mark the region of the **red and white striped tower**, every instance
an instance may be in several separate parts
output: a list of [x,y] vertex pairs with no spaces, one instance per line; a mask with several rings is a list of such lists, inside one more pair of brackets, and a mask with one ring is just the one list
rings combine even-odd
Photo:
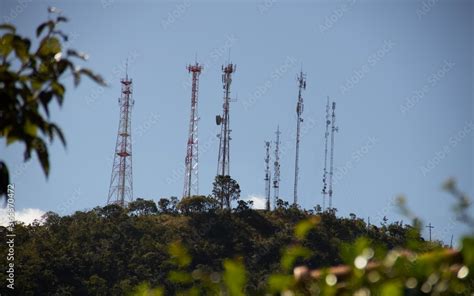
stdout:
[[131,111],[135,101],[132,98],[132,80],[128,78],[128,73],[125,78],[121,80],[122,89],[121,92],[121,97],[119,98],[120,112],[120,117],[113,164],[107,204],[117,204],[123,207],[129,202],[133,200],[133,188],[132,165],[131,115]]
[[198,113],[198,99],[199,77],[203,67],[196,62],[194,64],[187,67],[189,73],[192,73],[192,82],[191,105],[191,111],[189,124],[189,128],[185,161],[185,167],[184,184],[183,197],[188,197],[194,195],[198,195],[199,189],[198,166],[198,122],[199,118]]

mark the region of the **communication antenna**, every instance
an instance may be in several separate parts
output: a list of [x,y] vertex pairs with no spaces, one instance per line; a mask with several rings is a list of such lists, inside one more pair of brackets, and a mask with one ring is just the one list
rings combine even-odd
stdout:
[[269,141],[265,141],[266,154],[265,161],[265,188],[266,206],[266,210],[269,211],[270,209],[271,182],[270,161],[270,143]]
[[[187,197],[199,194],[199,181],[198,166],[199,162],[198,153],[199,152],[198,145],[198,123],[199,119],[198,110],[198,99],[199,77],[203,67],[196,61],[194,65],[188,65],[187,69],[189,73],[192,73],[191,110],[189,124],[187,145],[185,161],[185,169],[184,182],[183,197]],[[197,53],[196,58],[197,60]]]
[[332,101],[332,111],[331,130],[331,140],[330,161],[329,182],[329,209],[332,209],[333,184],[334,163],[334,140],[335,132],[339,131],[335,124],[336,120],[335,110],[336,108],[336,103]]
[[274,199],[274,208],[276,208],[277,202],[279,198],[280,175],[280,153],[279,149],[280,141],[280,135],[281,133],[278,125],[276,133],[275,149],[274,174],[273,179]]
[[323,211],[327,210],[326,209],[326,201],[328,193],[328,172],[327,168],[328,150],[329,132],[329,128],[331,123],[330,116],[330,104],[329,97],[327,97],[326,112],[326,120],[325,141],[325,147],[324,158],[323,181],[323,187],[322,191],[323,199]]
[[297,78],[299,91],[298,94],[298,98],[296,110],[297,114],[297,121],[296,144],[295,167],[294,191],[294,205],[298,205],[298,191],[299,169],[299,156],[300,134],[300,126],[302,121],[303,123],[302,115],[304,107],[303,102],[302,91],[306,89],[306,75],[301,71]]
[[134,102],[132,98],[132,80],[128,78],[128,62],[127,64],[126,74],[124,79],[121,79],[121,97],[119,98],[120,112],[120,117],[114,156],[112,171],[107,202],[107,204],[116,204],[124,207],[126,203],[133,200],[133,187],[132,164],[131,113]]
[[216,124],[221,126],[221,131],[219,135],[219,145],[218,160],[217,175],[225,176],[226,175],[230,175],[230,147],[229,147],[231,138],[230,135],[229,118],[230,96],[230,87],[232,80],[232,73],[234,73],[237,67],[230,62],[226,67],[222,66],[222,81],[224,93],[223,112],[222,116],[218,115],[216,117]]

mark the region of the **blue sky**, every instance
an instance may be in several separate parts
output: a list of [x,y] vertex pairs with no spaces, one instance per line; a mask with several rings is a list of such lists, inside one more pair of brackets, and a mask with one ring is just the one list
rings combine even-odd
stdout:
[[378,225],[385,214],[391,221],[402,219],[393,201],[400,193],[407,197],[409,207],[423,219],[435,226],[432,237],[449,242],[452,233],[456,238],[467,229],[453,219],[451,208],[454,200],[440,189],[447,177],[454,177],[462,190],[474,197],[473,184],[473,5],[471,1],[287,1],[280,0],[246,1],[173,1],[162,2],[105,0],[101,1],[6,1],[0,3],[0,18],[16,25],[20,33],[32,37],[35,27],[47,18],[47,6],[58,6],[71,21],[62,27],[72,38],[67,46],[89,53],[90,58],[86,65],[105,77],[111,86],[102,88],[86,80],[75,90],[67,78],[68,87],[64,107],[52,109],[52,119],[62,127],[67,137],[66,150],[57,141],[50,146],[51,173],[47,181],[36,160],[22,164],[22,146],[0,144],[0,156],[8,162],[16,189],[16,210],[37,209],[65,214],[106,204],[118,123],[119,79],[124,75],[125,61],[129,60],[129,75],[134,81],[133,138],[134,196],[150,199],[182,195],[183,171],[190,106],[190,77],[185,66],[196,58],[205,66],[200,81],[200,193],[210,194],[217,165],[218,131],[214,121],[222,106],[221,66],[230,58],[237,66],[232,86],[231,121],[231,176],[241,184],[243,198],[264,196],[264,140],[274,140],[277,124],[282,129],[281,197],[292,202],[294,166],[294,139],[296,124],[297,74],[302,66],[307,75],[307,88],[304,94],[303,132],[301,150],[299,199],[303,207],[310,208],[321,201],[324,142],[324,121],[326,97],[330,95],[337,103],[337,126],[335,153],[336,180],[333,203],[341,216],[353,213]]

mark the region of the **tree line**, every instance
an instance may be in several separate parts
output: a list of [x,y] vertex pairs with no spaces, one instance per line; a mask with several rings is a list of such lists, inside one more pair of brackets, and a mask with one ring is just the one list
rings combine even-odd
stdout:
[[[250,203],[240,200],[234,209],[222,209],[218,200],[209,196],[193,196],[179,200],[174,197],[160,199],[156,204],[153,200],[137,199],[124,208],[113,204],[86,211],[78,211],[68,216],[60,216],[52,211],[45,214],[44,221],[26,225],[19,223],[15,226],[17,259],[16,290],[22,295],[125,295],[143,282],[162,287],[167,294],[174,294],[184,287],[192,288],[192,282],[181,282],[169,276],[178,269],[169,251],[171,245],[178,244],[187,250],[192,259],[181,271],[192,275],[196,270],[219,274],[223,269],[223,263],[229,258],[241,260],[246,269],[248,280],[244,290],[249,294],[258,294],[264,291],[268,276],[277,271],[283,271],[280,265],[283,248],[295,243],[294,228],[301,220],[318,220],[317,226],[310,230],[301,244],[311,252],[310,256],[296,257],[289,265],[288,273],[292,267],[303,264],[313,269],[342,264],[341,249],[344,244],[353,242],[364,235],[376,245],[389,249],[399,246],[406,246],[409,240],[420,242],[420,249],[440,247],[426,242],[417,233],[413,235],[411,226],[398,222],[369,225],[354,215],[348,218],[336,217],[336,210],[324,212],[308,211],[280,202],[274,211],[253,210]],[[0,227],[0,234],[6,232],[5,227]],[[0,282],[4,281],[5,274],[1,273]],[[2,244],[0,254],[7,250]]]

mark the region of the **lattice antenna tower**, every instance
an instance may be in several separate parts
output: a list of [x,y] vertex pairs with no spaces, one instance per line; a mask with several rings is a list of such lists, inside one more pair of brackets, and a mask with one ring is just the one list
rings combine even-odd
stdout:
[[296,143],[295,167],[294,190],[294,204],[297,205],[298,203],[298,192],[299,170],[299,153],[300,137],[300,133],[301,123],[303,122],[302,115],[304,107],[303,102],[302,91],[306,89],[306,75],[301,71],[297,78],[299,91],[298,94],[298,98],[296,110],[297,114],[297,120]]
[[128,78],[128,64],[125,79],[121,79],[121,97],[119,98],[120,114],[119,124],[115,149],[112,171],[107,204],[117,204],[123,207],[129,202],[133,200],[133,187],[132,164],[132,154],[131,113],[134,102],[132,95],[132,80]]
[[271,181],[270,160],[270,143],[269,141],[265,141],[265,147],[266,151],[265,162],[265,187],[266,207],[267,212],[271,209],[270,205],[271,187]]
[[322,191],[323,199],[323,211],[325,211],[326,207],[326,200],[328,197],[328,172],[327,168],[328,156],[328,146],[330,131],[329,133],[331,121],[330,118],[330,104],[329,97],[327,97],[326,114],[326,120],[325,141],[325,147],[324,158],[323,181],[323,187]]
[[274,156],[275,157],[274,164],[273,184],[274,194],[274,208],[276,208],[277,201],[279,198],[280,177],[280,153],[279,149],[280,143],[280,135],[281,133],[278,125],[276,133],[275,149]]
[[332,105],[331,134],[331,140],[330,161],[329,182],[329,193],[328,191],[329,199],[329,208],[332,209],[333,186],[334,162],[334,140],[335,134],[339,129],[335,126],[336,118],[335,111],[336,107],[336,103],[332,101]]
[[196,61],[194,65],[188,65],[187,67],[188,73],[192,73],[191,109],[189,124],[187,145],[185,161],[185,169],[184,182],[183,197],[187,197],[199,194],[199,161],[198,154],[199,150],[198,143],[198,123],[199,119],[198,110],[198,101],[199,79],[202,70],[202,66]]
[[224,94],[223,111],[222,116],[218,115],[216,117],[216,124],[221,126],[221,131],[219,135],[219,145],[218,160],[217,175],[225,176],[226,175],[230,175],[230,142],[231,138],[230,135],[229,118],[230,96],[230,88],[232,80],[232,74],[236,71],[236,66],[230,62],[226,67],[222,66],[222,79]]

